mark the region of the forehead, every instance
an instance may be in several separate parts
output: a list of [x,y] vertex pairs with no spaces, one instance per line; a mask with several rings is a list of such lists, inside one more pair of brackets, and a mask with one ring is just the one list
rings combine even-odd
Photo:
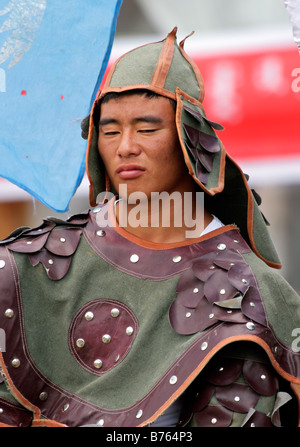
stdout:
[[149,96],[139,93],[127,92],[124,94],[115,95],[106,99],[101,103],[100,112],[101,117],[108,115],[125,114],[133,114],[149,111],[156,115],[162,115],[174,117],[174,109],[171,104],[169,99],[162,96]]

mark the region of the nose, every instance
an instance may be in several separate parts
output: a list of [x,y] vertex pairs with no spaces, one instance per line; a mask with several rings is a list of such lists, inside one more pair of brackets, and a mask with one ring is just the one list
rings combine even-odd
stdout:
[[124,157],[137,156],[141,151],[141,150],[134,136],[134,132],[129,129],[127,130],[123,130],[122,134],[121,134],[117,151],[117,153],[120,157]]

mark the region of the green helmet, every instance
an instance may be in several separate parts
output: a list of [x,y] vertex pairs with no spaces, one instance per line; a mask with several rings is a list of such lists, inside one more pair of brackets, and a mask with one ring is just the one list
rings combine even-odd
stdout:
[[204,98],[204,82],[198,67],[184,50],[185,39],[178,45],[176,38],[177,28],[174,28],[164,40],[139,47],[123,55],[114,63],[107,76],[104,85],[98,93],[88,120],[86,168],[90,184],[90,204],[96,207],[98,194],[112,190],[98,149],[98,125],[100,114],[101,100],[109,93],[120,93],[135,90],[147,90],[174,100],[176,104],[176,124],[181,147],[188,171],[205,195],[205,207],[225,224],[236,224],[244,237],[256,254],[272,267],[281,268],[280,261],[269,235],[265,220],[258,207],[256,196],[250,188],[246,177],[239,167],[226,151],[215,131],[224,129],[221,125],[207,119],[202,103]]

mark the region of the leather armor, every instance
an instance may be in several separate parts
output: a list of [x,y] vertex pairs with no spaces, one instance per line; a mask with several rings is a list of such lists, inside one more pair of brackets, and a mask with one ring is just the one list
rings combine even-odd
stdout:
[[277,408],[290,399],[286,392],[281,392],[279,384],[282,380],[292,387],[295,397],[300,383],[299,353],[294,349],[291,328],[300,326],[299,297],[278,274],[255,255],[234,225],[227,225],[202,237],[178,244],[162,244],[146,243],[131,236],[122,229],[111,225],[99,226],[99,216],[109,216],[112,202],[63,221],[48,218],[38,229],[22,228],[0,244],[0,326],[6,333],[6,347],[1,354],[0,421],[2,425],[17,426],[148,426],[167,410],[180,396],[184,401],[182,418],[179,424],[183,426],[280,425]]

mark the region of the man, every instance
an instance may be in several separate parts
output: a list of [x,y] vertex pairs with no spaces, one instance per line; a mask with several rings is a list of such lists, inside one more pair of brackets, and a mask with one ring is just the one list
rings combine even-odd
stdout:
[[274,269],[281,266],[267,231],[266,225],[243,173],[226,152],[215,132],[221,126],[206,119],[203,107],[203,81],[198,69],[183,50],[184,42],[177,46],[175,28],[163,41],[141,47],[126,54],[114,64],[93,106],[87,133],[83,122],[83,135],[88,134],[87,171],[90,181],[91,211],[74,216],[65,222],[49,218],[37,229],[22,228],[0,245],[0,268],[1,326],[5,333],[6,350],[1,355],[3,383],[0,387],[1,420],[3,425],[60,426],[210,426],[259,426],[298,425],[298,416],[295,403],[299,394],[300,368],[297,338],[300,325],[300,304],[298,296]]

